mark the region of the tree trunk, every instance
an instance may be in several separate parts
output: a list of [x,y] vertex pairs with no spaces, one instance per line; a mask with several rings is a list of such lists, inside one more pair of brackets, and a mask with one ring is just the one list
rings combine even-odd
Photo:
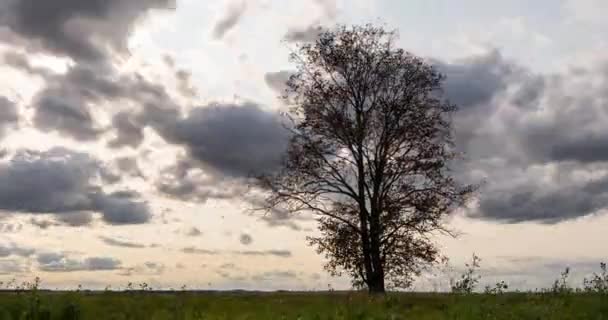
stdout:
[[366,280],[368,287],[370,279],[374,278],[372,262],[370,248],[369,235],[368,228],[365,215],[360,212],[361,243],[362,247],[361,249],[363,254],[364,262],[363,260]]
[[373,270],[373,275],[372,280],[369,284],[370,293],[379,294],[385,293],[385,285],[384,281],[385,279],[384,266],[381,255],[380,240],[380,224],[376,209],[371,213],[372,217],[370,227],[370,254],[371,262]]
[[370,294],[385,294],[385,289],[384,276],[383,269],[382,269],[375,271],[372,277],[368,281],[368,290]]

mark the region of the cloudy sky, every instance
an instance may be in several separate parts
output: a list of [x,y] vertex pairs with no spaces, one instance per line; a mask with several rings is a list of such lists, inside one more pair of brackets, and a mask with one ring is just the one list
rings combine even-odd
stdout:
[[[286,140],[276,113],[283,107],[276,97],[292,67],[286,58],[295,41],[313,41],[317,26],[373,22],[399,31],[401,47],[426,58],[446,75],[445,95],[462,108],[453,119],[457,146],[466,153],[466,161],[452,164],[460,180],[485,183],[477,199],[468,209],[456,213],[448,223],[462,234],[458,239],[436,238],[455,266],[461,265],[474,252],[481,256],[487,282],[502,278],[521,288],[548,286],[565,266],[573,266],[576,277],[582,277],[606,259],[604,232],[608,226],[608,119],[608,2],[601,0],[484,1],[480,0],[223,0],[211,1],[189,0],[0,0],[0,278],[26,280],[39,275],[47,288],[118,287],[143,280],[156,288],[189,288],[304,289],[348,288],[348,279],[330,278],[322,270],[323,259],[306,245],[306,236],[315,234],[315,223],[307,216],[264,215],[248,210],[260,200],[246,190],[244,179],[253,170],[273,170]],[[418,288],[431,288],[437,280],[418,282]]]

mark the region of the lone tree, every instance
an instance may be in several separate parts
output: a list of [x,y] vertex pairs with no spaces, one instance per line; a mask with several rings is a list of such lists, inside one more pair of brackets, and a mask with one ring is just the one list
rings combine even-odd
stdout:
[[265,209],[296,213],[305,211],[314,213],[318,218],[321,236],[308,239],[329,260],[325,268],[335,276],[345,272],[351,276],[354,286],[367,287],[370,293],[384,293],[386,284],[396,288],[407,288],[422,267],[437,260],[440,252],[428,236],[438,231],[447,231],[442,219],[464,203],[475,187],[458,185],[450,175],[448,164],[456,155],[452,147],[449,116],[457,108],[441,97],[442,75],[422,59],[394,46],[395,32],[368,25],[351,27],[339,26],[335,29],[322,32],[315,43],[299,44],[290,57],[297,66],[297,71],[288,81],[284,99],[290,107],[291,137],[282,169],[274,174],[260,177],[258,182],[269,191]]

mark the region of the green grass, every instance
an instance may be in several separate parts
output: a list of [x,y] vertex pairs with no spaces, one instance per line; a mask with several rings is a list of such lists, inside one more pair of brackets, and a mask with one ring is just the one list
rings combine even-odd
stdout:
[[413,293],[391,294],[385,297],[370,297],[365,294],[336,292],[322,293],[192,293],[185,292],[167,293],[141,292],[59,293],[45,292],[0,293],[0,319],[30,319],[35,320],[58,319],[144,319],[148,320],[175,319],[325,319],[514,319],[532,320],[549,319],[579,319],[608,320],[608,295],[578,294],[553,295],[549,294],[513,293],[498,295],[461,295]]

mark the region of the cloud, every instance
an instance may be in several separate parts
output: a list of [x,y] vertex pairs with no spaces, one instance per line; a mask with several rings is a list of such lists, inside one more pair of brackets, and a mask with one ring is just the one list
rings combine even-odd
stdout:
[[273,256],[277,257],[286,258],[293,256],[292,255],[291,251],[285,250],[268,250],[262,251],[249,250],[245,251],[238,251],[232,252],[237,255],[252,256]]
[[236,265],[233,263],[226,263],[221,265],[220,264],[219,268],[224,269],[238,269]]
[[3,275],[8,275],[15,276],[13,275],[29,272],[29,269],[22,261],[18,260],[6,259],[8,260],[0,260],[0,274]]
[[93,215],[89,212],[68,212],[70,213],[65,213],[57,216],[56,218],[58,222],[62,223],[64,225],[75,227],[82,226],[86,226],[91,224],[93,220]]
[[285,36],[285,40],[289,42],[314,42],[318,40],[320,36],[324,29],[321,26],[313,24],[303,28],[301,27],[293,27],[289,28]]
[[47,229],[52,226],[60,226],[61,224],[53,220],[45,219],[39,219],[31,218],[29,222],[32,225],[39,228],[44,230]]
[[23,224],[19,223],[0,223],[0,232],[3,233],[16,233],[21,231],[23,227]]
[[108,133],[111,128],[117,130],[116,135],[109,143],[110,147],[118,148],[125,146],[137,147],[144,139],[140,121],[132,118],[126,113],[119,111],[113,115],[112,127],[108,128],[101,126],[93,111],[98,110],[101,105],[111,114],[113,110],[120,110],[112,104],[125,103],[131,103],[137,106],[162,104],[174,109],[178,108],[163,86],[150,82],[139,74],[121,74],[112,66],[105,66],[82,64],[78,64],[69,68],[65,74],[55,74],[47,75],[45,79],[46,87],[36,94],[32,104],[35,110],[33,120],[34,124],[38,129],[48,132],[55,132],[78,141],[93,141],[99,139],[101,135]]
[[141,244],[112,238],[101,236],[98,238],[101,240],[106,244],[112,246],[128,248],[145,248],[148,246]]
[[231,199],[244,193],[248,187],[243,182],[257,174],[273,172],[279,168],[287,146],[288,132],[281,119],[276,113],[263,110],[257,104],[247,103],[243,104],[214,104],[193,108],[187,115],[182,117],[167,110],[153,108],[146,111],[144,123],[148,123],[169,143],[184,146],[188,153],[186,157],[178,158],[175,164],[164,169],[156,184],[158,189],[162,194],[185,201],[203,202],[209,199]]
[[106,271],[119,269],[121,265],[121,261],[110,257],[88,257],[83,260],[75,259],[69,257],[62,253],[40,253],[37,257],[37,261],[39,266],[39,270],[47,272],[65,272],[88,271]]
[[168,141],[185,146],[188,150],[191,158],[198,161],[208,169],[215,171],[227,176],[242,177],[271,171],[277,169],[287,145],[288,133],[277,114],[262,109],[256,104],[246,103],[241,105],[231,104],[215,104],[192,109],[186,117],[160,127],[160,132]]
[[239,238],[240,243],[244,245],[250,245],[253,241],[253,240],[252,236],[246,233],[242,233]]
[[232,199],[246,192],[246,186],[240,181],[234,181],[226,178],[220,175],[213,175],[200,168],[198,163],[194,160],[190,159],[180,159],[175,164],[163,169],[160,178],[156,183],[157,190],[166,196],[183,201],[187,201],[204,203],[209,199]]
[[191,227],[186,231],[186,235],[189,236],[194,237],[202,235],[202,233],[199,229],[195,227]]
[[145,178],[139,166],[138,162],[136,158],[128,157],[120,157],[114,161],[117,168],[122,172],[132,177],[138,177]]
[[18,213],[36,213],[62,215],[61,219],[69,224],[86,224],[90,221],[85,214],[78,212],[97,212],[101,214],[103,220],[110,224],[134,224],[147,222],[151,215],[146,203],[136,201],[130,197],[131,193],[107,193],[102,190],[103,183],[111,181],[115,183],[116,177],[112,176],[104,165],[87,154],[75,152],[64,148],[55,148],[48,151],[20,151],[7,163],[0,163],[0,210]]
[[247,5],[245,1],[240,1],[229,6],[223,17],[217,21],[213,29],[213,36],[215,39],[219,39],[223,38],[225,34],[236,26],[243,15],[247,9]]
[[306,26],[289,27],[285,36],[285,40],[289,42],[314,42],[318,40],[320,35],[325,29],[321,24],[333,24],[339,14],[338,5],[336,0],[313,0],[314,4],[321,10],[320,16],[315,17],[314,22]]
[[265,82],[271,89],[280,94],[284,94],[287,88],[286,83],[295,72],[293,71],[282,70],[278,72],[269,72],[265,74],[264,78]]
[[493,51],[484,56],[476,56],[449,64],[437,63],[439,69],[447,73],[445,88],[446,97],[462,106],[452,119],[457,149],[465,153],[465,160],[454,164],[454,170],[461,181],[478,183],[484,180],[485,184],[478,197],[480,203],[469,213],[472,217],[510,223],[531,222],[556,223],[598,213],[607,208],[608,184],[608,153],[604,152],[608,142],[606,115],[608,91],[600,85],[608,80],[608,71],[603,63],[593,68],[575,68],[555,74],[540,74],[504,59],[499,53]]
[[288,258],[292,256],[291,251],[285,250],[256,250],[234,251],[222,251],[202,249],[197,248],[193,247],[187,247],[182,249],[181,248],[181,252],[189,254],[211,255],[228,254],[242,256],[273,256],[283,258]]
[[140,265],[137,265],[133,267],[127,268],[122,269],[119,273],[119,275],[124,276],[131,276],[135,275],[139,276],[144,275],[159,275],[163,274],[166,269],[166,267],[163,263],[153,262],[148,261]]
[[29,223],[41,229],[47,229],[50,227],[65,226],[76,227],[80,227],[87,226],[91,225],[94,219],[93,215],[89,212],[84,212],[68,212],[57,215],[55,215],[54,219],[42,219],[30,218]]
[[197,95],[197,90],[192,82],[192,72],[185,70],[177,70],[175,74],[176,78],[178,82],[178,86],[177,88],[180,93],[185,97],[190,98],[195,98]]
[[604,178],[603,181],[593,183],[576,185],[559,185],[552,187],[539,185],[531,181],[526,185],[522,185],[519,189],[511,188],[502,192],[497,191],[489,192],[483,197],[479,208],[484,218],[513,223],[531,221],[536,221],[546,223],[554,223],[589,215],[608,207],[608,179]]
[[179,107],[166,91],[164,87],[147,82],[141,77],[137,77],[130,92],[133,93],[131,100],[142,106],[139,112],[122,111],[115,114],[112,120],[112,124],[115,131],[115,137],[109,142],[108,146],[112,148],[119,148],[128,146],[134,148],[139,147],[144,139],[144,128],[150,126],[158,131],[162,135],[175,126],[180,114]]
[[116,224],[120,225],[125,224],[140,224],[148,222],[151,216],[148,205],[143,202],[135,202],[129,197],[125,197],[118,195],[101,195],[97,194],[92,197],[92,203],[98,210],[102,212],[102,217],[105,222],[112,224]]
[[7,132],[9,128],[15,128],[19,121],[19,117],[16,104],[4,97],[0,96],[0,139],[2,139]]
[[0,257],[3,258],[10,257],[8,256],[28,257],[34,254],[35,250],[31,248],[23,247],[17,245],[13,244],[7,245],[0,245]]
[[127,53],[127,40],[136,22],[149,13],[152,9],[168,9],[175,6],[175,2],[167,0],[94,0],[90,1],[68,0],[43,1],[31,0],[5,0],[0,3],[0,27],[4,27],[0,36],[0,40],[23,47],[31,51],[37,51],[59,56],[67,56],[79,61],[97,61],[104,60],[112,54],[119,54],[123,55]]
[[270,271],[259,274],[253,275],[250,280],[259,281],[272,281],[288,279],[297,279],[298,277],[296,272],[292,271]]
[[[303,214],[291,214],[287,211],[278,208],[274,208],[261,217],[260,218],[261,221],[265,222],[268,227],[285,227],[295,231],[299,231],[303,230],[301,226],[296,221],[305,221],[314,220],[314,218]],[[250,205],[254,209],[264,208],[265,206],[264,198],[253,193],[249,193],[241,198]]]
[[37,110],[34,120],[35,125],[40,129],[44,131],[58,131],[74,138],[79,141],[94,140],[104,131],[95,127],[94,120],[89,110],[84,106],[81,101],[76,100],[69,96],[62,95],[62,92],[51,90],[43,92],[36,100]]
[[508,82],[516,72],[516,65],[504,59],[504,58],[498,50],[493,50],[486,54],[474,56],[459,60],[452,63],[445,63],[438,61],[433,61],[438,71],[445,75],[446,79],[443,85],[444,94],[451,102],[462,108],[472,107],[490,103],[497,93],[506,89]]
[[108,146],[111,148],[118,148],[126,146],[136,148],[144,141],[144,133],[141,126],[130,112],[117,112],[112,119],[112,125],[116,132],[116,136],[109,142]]
[[191,254],[214,255],[216,255],[220,253],[220,252],[214,250],[198,249],[200,248],[191,247],[187,247],[180,250],[184,253]]
[[5,63],[5,65],[24,72],[28,74],[28,75],[39,76],[45,79],[52,76],[54,72],[44,67],[37,67],[32,65],[26,54],[22,52],[13,50],[4,52],[0,55],[0,59]]

